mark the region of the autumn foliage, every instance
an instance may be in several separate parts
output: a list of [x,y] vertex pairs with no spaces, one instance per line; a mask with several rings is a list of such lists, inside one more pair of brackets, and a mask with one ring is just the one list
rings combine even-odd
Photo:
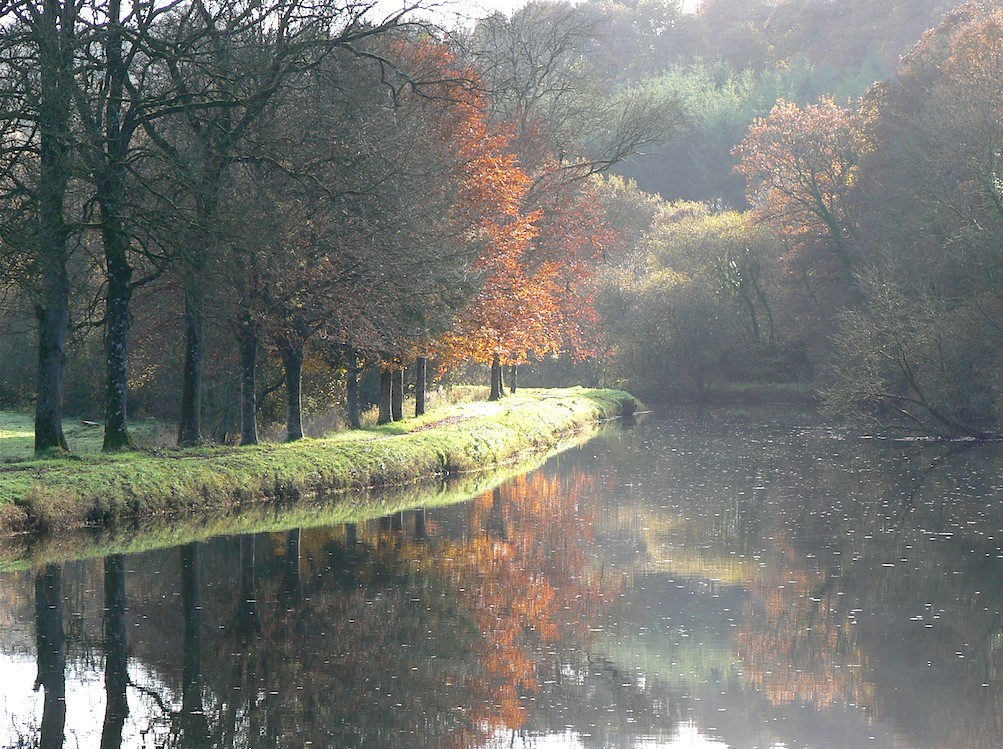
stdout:
[[738,637],[738,654],[749,680],[775,705],[802,704],[824,707],[840,704],[866,704],[872,699],[873,686],[865,682],[860,663],[866,660],[853,638],[853,618],[832,582],[831,572],[798,563],[794,550],[783,544],[779,551],[777,564],[749,581],[750,594],[744,606]]
[[[535,225],[539,213],[523,214],[522,201],[528,188],[528,177],[516,166],[514,155],[488,152],[473,154],[466,167],[463,180],[459,214],[473,219],[468,224],[471,237],[483,247],[471,270],[482,278],[478,291],[457,317],[454,328],[442,337],[438,349],[445,363],[467,360],[488,362],[498,353],[506,363],[524,362],[532,351],[545,353],[555,348],[550,335],[554,322],[552,269],[544,267],[535,275],[530,274],[525,264],[527,252],[538,231]],[[485,206],[493,206],[492,211],[483,211]]]
[[444,47],[426,43],[411,52],[412,64],[428,79],[436,78],[428,70],[438,70],[440,82],[424,88],[420,93],[449,101],[430,112],[432,126],[425,129],[421,145],[433,151],[447,151],[455,161],[455,202],[449,210],[445,234],[451,241],[464,243],[472,254],[469,273],[473,281],[473,294],[456,312],[450,326],[431,347],[445,368],[467,361],[490,362],[497,356],[502,363],[522,364],[531,358],[565,351],[588,352],[591,303],[580,295],[578,282],[600,258],[605,235],[598,229],[588,191],[564,191],[543,205],[531,198],[534,179],[522,169],[518,155],[512,149],[507,126],[489,121],[489,101],[481,90],[473,70],[462,68]]
[[490,709],[480,718],[493,728],[519,729],[529,718],[524,697],[541,689],[546,664],[538,654],[569,639],[584,641],[605,607],[614,600],[615,583],[604,581],[586,553],[593,536],[599,506],[590,501],[590,478],[578,473],[569,480],[560,480],[537,472],[516,479],[508,487],[483,494],[472,506],[471,528],[478,529],[471,537],[445,545],[438,553],[435,574],[449,580],[458,592],[462,606],[471,613],[481,634],[477,649],[483,671],[472,685],[478,693],[489,695]]
[[803,253],[809,248],[823,245],[836,261],[844,276],[850,276],[853,264],[849,217],[846,197],[859,157],[860,148],[856,137],[852,110],[838,105],[831,99],[822,98],[818,103],[803,108],[783,100],[778,101],[768,116],[754,121],[746,137],[734,150],[740,161],[737,169],[747,179],[749,200],[762,218],[776,226],[795,252]]

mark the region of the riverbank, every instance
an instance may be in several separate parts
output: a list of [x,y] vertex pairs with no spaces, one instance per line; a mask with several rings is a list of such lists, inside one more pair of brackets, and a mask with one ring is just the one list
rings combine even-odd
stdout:
[[53,532],[88,526],[111,527],[132,523],[203,515],[208,520],[233,508],[292,504],[298,501],[378,487],[405,486],[427,479],[484,470],[553,450],[563,441],[599,422],[632,413],[637,404],[633,397],[623,391],[575,389],[526,390],[500,401],[458,404],[432,412],[423,417],[376,428],[341,433],[327,439],[310,439],[288,444],[149,451],[108,455],[89,455],[8,463],[0,467],[0,533]]

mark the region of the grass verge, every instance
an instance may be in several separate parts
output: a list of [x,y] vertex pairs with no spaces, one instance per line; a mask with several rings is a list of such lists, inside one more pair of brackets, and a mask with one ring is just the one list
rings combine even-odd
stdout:
[[87,527],[40,535],[20,534],[0,540],[0,572],[33,569],[46,565],[103,557],[112,554],[131,554],[178,546],[223,535],[282,532],[290,529],[319,527],[347,523],[360,523],[412,509],[433,509],[474,499],[510,479],[539,467],[557,452],[589,440],[594,433],[583,431],[571,436],[549,453],[531,456],[517,463],[447,478],[431,478],[405,486],[330,494],[288,503],[263,502],[233,506],[222,512],[192,514],[186,517],[171,517],[121,523],[103,528]]
[[[241,509],[286,507],[342,493],[341,504],[351,504],[350,491],[394,486],[405,487],[427,479],[484,470],[555,450],[565,439],[603,420],[619,417],[635,409],[635,400],[623,391],[574,389],[527,390],[497,402],[462,403],[434,411],[424,417],[377,428],[341,433],[327,439],[310,439],[290,444],[152,451],[110,455],[95,454],[7,463],[0,466],[0,532],[63,532],[87,526],[112,527],[199,518],[205,526]],[[367,517],[383,515],[395,508],[373,507]]]

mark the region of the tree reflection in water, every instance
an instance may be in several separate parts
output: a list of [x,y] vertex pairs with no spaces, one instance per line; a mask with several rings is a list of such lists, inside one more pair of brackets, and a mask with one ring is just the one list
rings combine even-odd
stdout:
[[867,668],[864,655],[857,646],[847,601],[839,587],[839,580],[822,564],[795,552],[792,548],[781,545],[773,551],[772,560],[747,582],[748,593],[738,633],[739,657],[748,679],[774,704],[807,704],[824,709],[835,704],[872,705],[872,687],[864,678]]
[[125,557],[117,553],[104,559],[104,625],[106,706],[101,738],[101,749],[116,749],[121,746],[124,724],[129,711],[127,697],[128,675],[127,669],[126,580]]
[[[566,452],[559,461],[459,507],[393,514],[371,523],[223,538],[176,549],[0,576],[1,622],[31,622],[20,641],[9,626],[3,654],[37,651],[38,710],[7,715],[2,722],[34,728],[0,744],[183,747],[439,747],[532,746],[544,734],[570,746],[611,747],[672,742],[681,725],[734,746],[786,746],[998,749],[1003,743],[1003,559],[1003,509],[988,490],[968,489],[993,458],[975,449],[921,462],[931,452],[895,447],[886,467],[848,442],[748,436],[738,428],[664,434],[631,445]],[[104,720],[83,728],[73,710],[103,704]]]
[[35,605],[37,672],[35,689],[44,689],[43,713],[39,733],[39,749],[55,749],[62,747],[66,716],[66,651],[67,645],[63,617],[62,571],[57,565],[48,565],[35,576]]
[[183,623],[182,681],[181,688],[182,700],[180,717],[176,722],[178,740],[181,745],[195,749],[211,745],[211,734],[204,703],[203,684],[203,617],[201,574],[201,543],[190,543],[180,548],[181,564],[181,596]]
[[[500,732],[524,729],[531,713],[558,707],[566,720],[574,715],[566,706],[593,681],[617,685],[625,681],[612,664],[589,664],[584,646],[619,587],[604,578],[589,551],[600,502],[586,473],[557,478],[537,472],[451,512],[455,519],[442,523],[425,511],[399,513],[366,525],[290,531],[189,544],[174,551],[105,559],[101,602],[106,710],[101,732],[102,749],[145,742],[165,747],[322,745],[352,747],[467,747],[485,744]],[[38,575],[39,680],[46,689],[45,741],[61,746],[65,652],[59,567]],[[87,629],[96,612],[83,610],[79,619]],[[599,707],[585,716],[594,727]],[[130,656],[135,683],[127,681]]]

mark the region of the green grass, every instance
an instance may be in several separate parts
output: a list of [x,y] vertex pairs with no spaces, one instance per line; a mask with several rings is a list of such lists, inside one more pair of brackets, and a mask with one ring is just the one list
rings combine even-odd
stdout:
[[[0,412],[0,462],[21,461],[31,459],[34,452],[34,418],[32,414],[17,412]],[[103,442],[103,427],[90,422],[90,424],[75,418],[68,418],[63,421],[63,431],[69,445],[74,454],[99,453]],[[152,419],[134,420],[130,425],[130,433],[138,445],[145,448],[152,447],[162,440],[167,429],[163,424]]]
[[[508,479],[539,467],[556,451],[552,451],[509,466],[451,477],[448,481],[439,478],[429,479],[389,490],[346,492],[290,503],[258,503],[233,507],[223,512],[196,513],[183,517],[160,518],[116,525],[101,529],[86,528],[70,529],[54,534],[13,536],[0,543],[0,572],[38,568],[42,565],[102,557],[114,553],[128,554],[172,547],[221,535],[274,532],[347,523],[360,523],[406,510],[420,508],[431,509],[470,500],[482,495]],[[561,449],[589,439],[591,434],[583,431],[560,445]]]
[[[620,391],[575,389],[527,390],[497,402],[473,402],[444,406],[419,419],[289,444],[173,450],[157,449],[110,455],[83,451],[67,457],[9,462],[0,465],[0,530],[62,531],[87,525],[115,526],[126,522],[170,521],[198,516],[207,521],[228,515],[240,508],[311,501],[340,492],[390,486],[407,486],[423,479],[482,470],[552,451],[572,434],[634,409],[634,398]],[[21,440],[20,432],[12,430],[11,440]],[[369,517],[384,514],[373,509]]]

